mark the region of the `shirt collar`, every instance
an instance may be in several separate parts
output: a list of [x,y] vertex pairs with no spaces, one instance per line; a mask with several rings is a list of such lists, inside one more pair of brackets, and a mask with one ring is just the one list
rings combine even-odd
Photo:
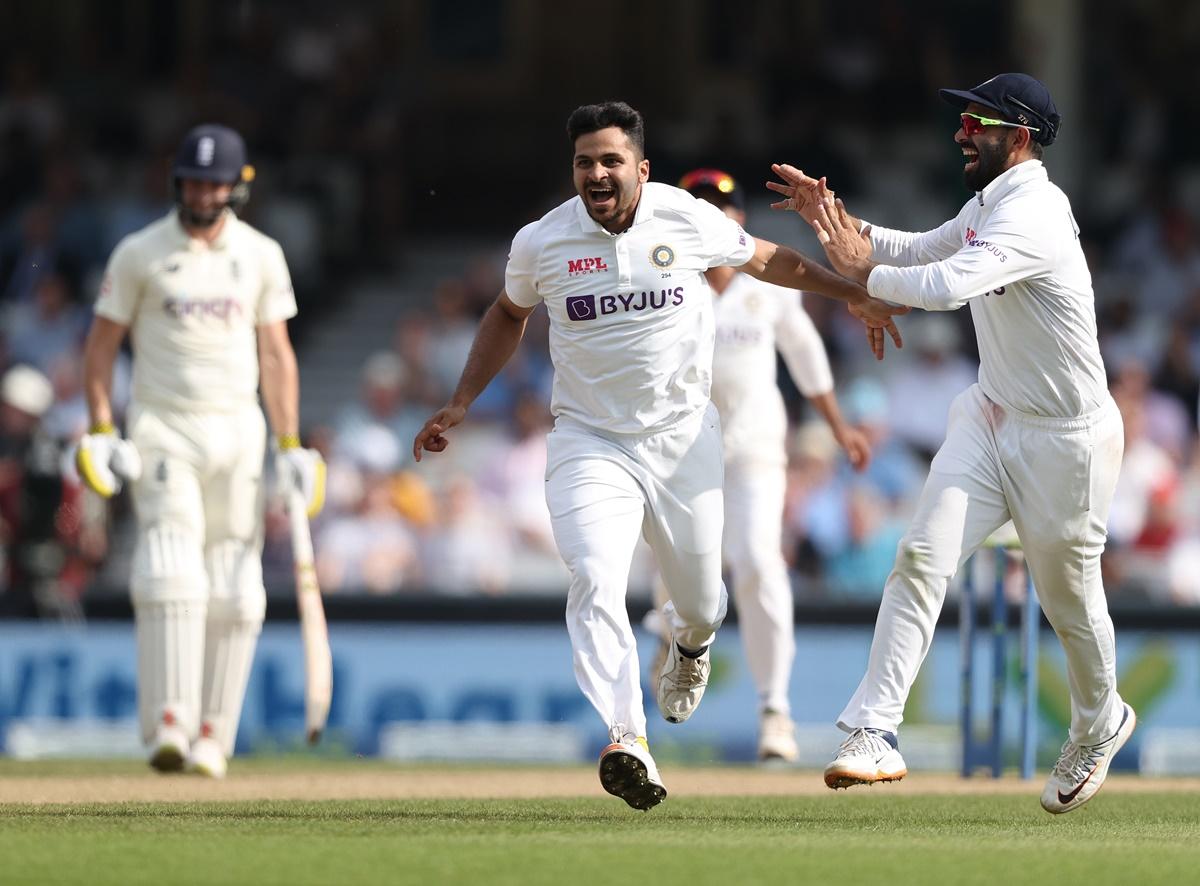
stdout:
[[171,214],[171,230],[178,247],[193,251],[200,251],[205,249],[218,250],[225,250],[230,244],[231,231],[236,222],[236,215],[227,207],[223,212],[225,220],[221,230],[216,239],[210,244],[192,237],[188,233],[181,223],[178,209],[173,210]]
[[977,193],[977,198],[980,205],[993,205],[1015,188],[1031,181],[1049,179],[1041,160],[1031,159],[1022,162],[1000,174],[982,190]]
[[[635,216],[629,230],[641,224],[653,216],[654,207],[652,197],[653,188],[648,187],[651,183],[645,182],[642,186],[638,204],[635,210]],[[600,233],[614,238],[620,235],[608,231],[591,217],[588,213],[582,197],[577,195],[575,199],[576,205],[576,214],[582,230],[586,233]]]

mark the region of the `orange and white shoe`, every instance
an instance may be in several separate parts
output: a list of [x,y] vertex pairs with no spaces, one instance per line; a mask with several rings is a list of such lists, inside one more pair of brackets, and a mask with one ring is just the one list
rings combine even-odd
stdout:
[[901,780],[907,773],[906,765],[899,752],[894,734],[877,729],[859,728],[852,731],[840,747],[834,759],[824,770],[824,783],[832,789],[847,788],[854,785]]
[[1070,812],[1087,802],[1102,786],[1113,758],[1129,739],[1136,726],[1136,715],[1129,705],[1125,703],[1122,721],[1114,734],[1094,745],[1082,745],[1067,741],[1041,795],[1041,805],[1048,812],[1055,814]]
[[656,765],[650,753],[646,739],[624,731],[621,726],[614,726],[610,733],[612,741],[602,752],[599,759],[599,774],[601,783],[606,791],[624,800],[632,808],[645,811],[661,803],[667,795]]

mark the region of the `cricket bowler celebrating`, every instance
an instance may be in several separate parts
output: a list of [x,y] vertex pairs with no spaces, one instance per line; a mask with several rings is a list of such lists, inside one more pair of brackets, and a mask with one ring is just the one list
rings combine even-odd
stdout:
[[[962,151],[965,183],[975,193],[955,218],[933,231],[917,234],[881,228],[851,217],[822,185],[791,167],[775,167],[787,184],[771,187],[790,198],[776,205],[783,209],[804,190],[822,195],[814,210],[810,192],[796,208],[812,223],[834,266],[879,299],[928,310],[953,310],[970,303],[981,359],[978,383],[959,396],[951,407],[946,439],[932,463],[930,474],[884,590],[866,675],[837,721],[849,735],[824,773],[832,788],[898,779],[906,774],[896,737],[906,699],[929,646],[950,577],[993,531],[1012,519],[1043,610],[1065,649],[1072,710],[1069,735],[1040,800],[1049,813],[1070,812],[1089,800],[1103,784],[1111,761],[1135,729],[1136,715],[1117,692],[1114,634],[1099,570],[1107,520],[1123,452],[1123,421],[1108,391],[1098,343],[1091,279],[1068,198],[1050,181],[1040,158],[1057,135],[1061,118],[1046,86],[1026,74],[1001,74],[969,90],[941,90],[942,98],[962,111],[955,141]],[[868,319],[868,335],[876,342],[883,335]]]
[[726,593],[721,580],[722,492],[723,471],[719,419],[709,400],[714,331],[712,297],[702,275],[710,267],[729,265],[779,285],[814,290],[863,305],[879,323],[895,330],[891,314],[904,311],[867,298],[864,290],[789,249],[751,237],[715,207],[677,188],[649,182],[642,117],[624,102],[579,107],[567,120],[577,195],[519,231],[512,242],[504,290],[483,319],[451,402],[432,416],[414,440],[414,456],[447,447],[445,433],[463,420],[469,406],[514,352],[532,309],[544,301],[550,317],[550,351],[555,370],[552,409],[557,421],[548,439],[546,495],[557,546],[571,574],[566,615],[578,684],[610,730],[611,742],[600,758],[601,785],[636,809],[649,809],[667,795],[648,748],[635,641],[624,601],[631,558],[640,532],[653,550],[670,598],[663,613],[674,641],[656,685],[660,711],[669,722],[686,721],[701,699],[709,675],[709,646],[726,613]]
[[[243,699],[266,608],[262,566],[266,432],[258,388],[277,441],[275,470],[282,484],[299,484],[314,513],[323,501],[324,466],[316,452],[300,448],[298,434],[298,370],[285,322],[298,311],[281,246],[235,216],[248,198],[252,174],[241,135],[224,126],[202,125],[191,130],[180,145],[172,170],[175,210],[120,242],[108,263],[85,348],[84,376],[91,428],[78,445],[77,464],[87,486],[106,498],[130,482],[139,529],[130,577],[137,638],[139,716],[152,767],[164,772],[186,769],[214,777],[224,776],[234,745]],[[123,440],[114,426],[110,397],[113,361],[127,332],[134,351],[133,392]]]

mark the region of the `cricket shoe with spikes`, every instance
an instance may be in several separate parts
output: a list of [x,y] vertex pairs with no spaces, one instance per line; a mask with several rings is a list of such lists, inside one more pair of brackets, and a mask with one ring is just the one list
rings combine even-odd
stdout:
[[619,724],[610,730],[611,743],[602,750],[599,760],[599,773],[601,784],[607,792],[621,798],[631,807],[643,811],[649,810],[663,801],[667,794],[645,738],[626,731]]
[[673,641],[659,673],[656,698],[662,716],[670,723],[681,723],[687,720],[698,706],[707,686],[711,670],[710,647],[706,647],[697,653],[689,654]]
[[157,728],[150,752],[149,765],[156,770],[163,773],[174,773],[183,771],[186,759],[189,752],[189,743],[186,732],[176,724],[173,717],[168,714]]
[[1055,814],[1070,812],[1087,802],[1102,786],[1113,758],[1129,739],[1136,726],[1136,715],[1129,705],[1125,704],[1122,722],[1112,735],[1093,745],[1076,744],[1068,739],[1041,795],[1041,804],[1046,811]]
[[898,750],[897,740],[893,733],[871,728],[858,728],[853,730],[839,748],[835,759],[824,769],[824,782],[832,789],[847,788],[854,785],[901,780],[907,773],[906,765]]
[[193,773],[215,779],[220,779],[225,777],[227,770],[227,761],[223,750],[216,740],[207,736],[202,736],[193,743],[188,759],[188,770]]

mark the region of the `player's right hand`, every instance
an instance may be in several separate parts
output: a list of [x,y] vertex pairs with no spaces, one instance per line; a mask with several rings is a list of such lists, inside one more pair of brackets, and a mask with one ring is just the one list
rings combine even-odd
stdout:
[[75,463],[81,478],[88,487],[104,498],[110,498],[120,492],[124,482],[136,481],[140,477],[142,466],[140,456],[131,442],[120,438],[112,426],[101,426],[82,436],[76,448]]
[[433,452],[440,452],[444,451],[449,442],[444,435],[446,431],[462,422],[466,414],[466,409],[462,407],[449,405],[442,408],[427,421],[420,432],[415,437],[413,445],[413,454],[415,461],[420,462],[422,450]]

